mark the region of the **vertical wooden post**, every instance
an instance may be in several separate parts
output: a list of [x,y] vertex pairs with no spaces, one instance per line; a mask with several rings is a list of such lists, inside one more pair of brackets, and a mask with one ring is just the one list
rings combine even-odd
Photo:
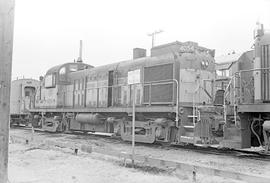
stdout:
[[13,38],[14,16],[14,0],[0,0],[0,183],[7,183],[8,177],[8,154],[9,132],[9,127],[10,97],[11,72],[12,60]]

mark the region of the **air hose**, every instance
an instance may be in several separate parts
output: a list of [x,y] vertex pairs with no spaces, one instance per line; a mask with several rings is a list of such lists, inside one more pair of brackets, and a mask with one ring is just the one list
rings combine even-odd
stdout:
[[261,141],[257,133],[255,132],[254,127],[254,123],[259,120],[253,120],[251,124],[251,129],[253,133],[257,138],[257,139],[261,147],[262,145]]

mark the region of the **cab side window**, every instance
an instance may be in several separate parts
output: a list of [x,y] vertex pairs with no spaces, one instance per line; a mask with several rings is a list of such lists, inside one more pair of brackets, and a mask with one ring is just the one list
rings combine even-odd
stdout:
[[46,75],[45,78],[45,87],[48,88],[55,87],[56,83],[56,81],[55,74],[49,74],[51,75]]
[[59,71],[59,80],[62,81],[66,81],[66,67],[62,67]]

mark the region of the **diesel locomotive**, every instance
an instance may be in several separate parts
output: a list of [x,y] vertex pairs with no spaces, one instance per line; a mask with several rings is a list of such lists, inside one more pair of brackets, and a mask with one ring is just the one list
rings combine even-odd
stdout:
[[[238,91],[236,93],[236,98],[238,101],[238,107],[237,111],[239,115],[240,119],[240,131],[242,147],[261,146],[265,145],[267,151],[270,147],[270,88],[270,32],[264,29],[263,24],[258,24],[257,28],[254,32],[254,41],[253,50],[247,53],[247,57],[252,59],[244,59],[239,66],[239,71],[235,73],[235,87]],[[252,55],[251,57],[248,55]]]
[[[230,71],[230,76],[223,86],[223,118],[224,122],[223,129],[223,141],[220,143],[224,146],[236,148],[247,148],[259,146],[264,147],[266,151],[270,150],[270,93],[270,32],[264,29],[263,24],[258,24],[257,28],[254,32],[254,43],[251,50],[243,53],[232,65]],[[219,80],[218,76],[215,80]]]
[[135,103],[135,141],[146,143],[163,142],[177,144],[185,143],[202,144],[234,148],[249,148],[253,146],[264,146],[269,147],[270,111],[269,77],[270,65],[270,34],[261,27],[255,31],[254,37],[255,39],[254,48],[250,51],[243,53],[236,63],[229,77],[217,77],[214,56],[216,51],[200,46],[194,42],[175,42],[151,48],[150,56],[146,56],[146,50],[139,48],[133,49],[133,59],[97,67],[92,66],[82,62],[81,55],[77,62],[64,63],[49,69],[36,88],[33,107],[29,109],[31,115],[29,119],[33,127],[53,132],[73,131],[103,133],[118,135],[125,141],[132,141],[132,104]]
[[222,131],[222,122],[218,121],[214,128],[212,123],[206,126],[202,125],[196,125],[198,116],[194,112],[195,106],[202,104],[206,105],[212,103],[214,94],[213,81],[215,78],[215,64],[214,57],[215,51],[201,46],[194,42],[176,42],[154,47],[151,50],[151,55],[147,57],[145,49],[137,48],[133,49],[133,59],[97,67],[84,63],[79,58],[77,62],[66,63],[56,66],[48,70],[37,89],[35,97],[35,107],[30,110],[32,114],[32,123],[34,127],[43,129],[49,131],[65,131],[102,132],[120,135],[123,140],[131,141],[132,127],[132,104],[134,99],[136,113],[135,132],[135,138],[136,142],[153,143],[158,141],[162,142],[177,143],[189,143],[200,142],[201,136],[201,128],[207,129],[208,136],[204,138],[205,142],[213,142],[214,136],[212,132]]

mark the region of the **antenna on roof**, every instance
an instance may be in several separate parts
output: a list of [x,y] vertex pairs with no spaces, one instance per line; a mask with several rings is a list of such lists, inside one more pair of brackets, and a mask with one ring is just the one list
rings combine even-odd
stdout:
[[81,62],[79,63],[83,62],[82,59],[82,40],[80,40],[80,47],[79,52],[79,56],[77,60],[77,62]]
[[146,34],[151,37],[152,37],[152,48],[153,48],[155,43],[155,39],[156,35],[161,33],[165,31],[162,30],[157,30],[159,31],[155,31],[149,34]]

